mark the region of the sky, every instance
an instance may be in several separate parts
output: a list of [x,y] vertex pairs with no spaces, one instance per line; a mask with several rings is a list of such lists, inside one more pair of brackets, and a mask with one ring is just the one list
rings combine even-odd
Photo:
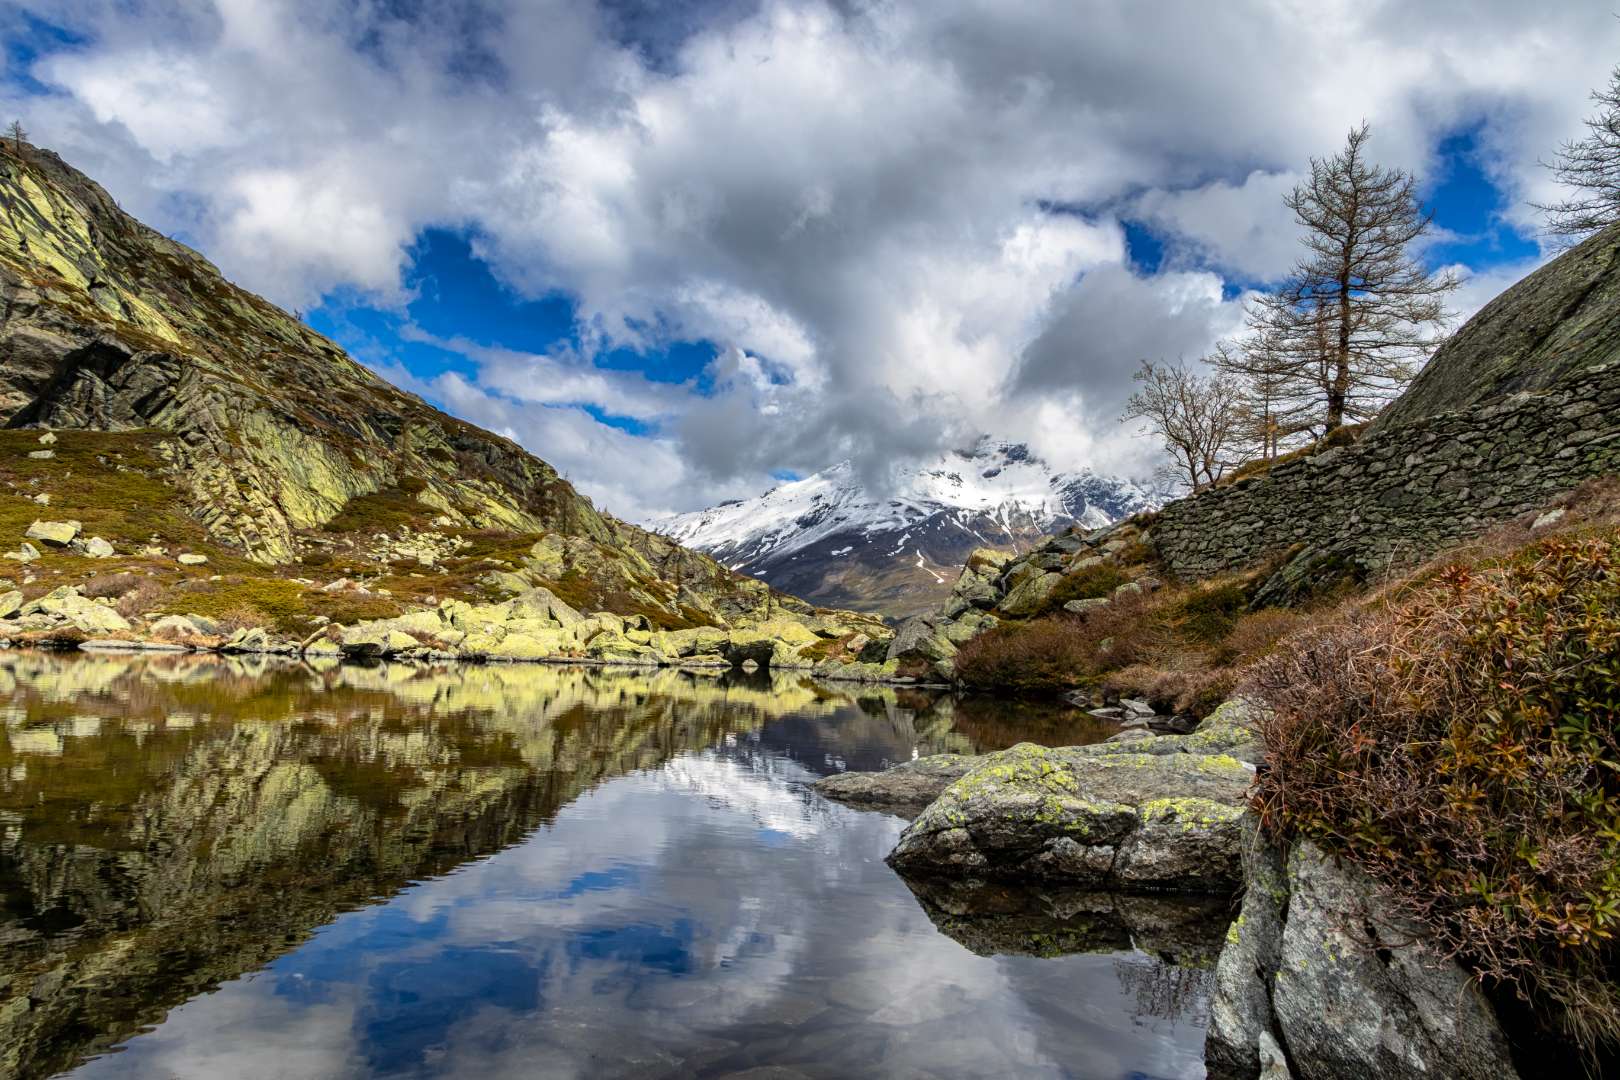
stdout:
[[1437,228],[1421,257],[1466,278],[1452,305],[1464,316],[1547,257],[1530,203],[1558,197],[1541,163],[1573,136],[1620,56],[1620,23],[1610,3],[1523,4],[1517,0],[1275,0],[1223,3],[1042,0],[0,0],[0,111],[107,187],[126,210],[203,252],[233,280],[297,312],[385,377],[459,416],[519,440],[613,513],[640,521],[749,494],[847,459],[879,490],[896,466],[991,436],[1025,441],[1056,466],[1146,477],[1156,448],[1118,418],[1140,360],[1196,358],[1241,328],[1244,295],[1286,274],[1300,248],[1283,198],[1313,157],[1333,154],[1352,125],[1370,122],[1374,158],[1417,175]]

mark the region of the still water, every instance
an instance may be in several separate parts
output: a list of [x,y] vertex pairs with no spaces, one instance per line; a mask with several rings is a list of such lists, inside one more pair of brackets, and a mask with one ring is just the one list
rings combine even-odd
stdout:
[[794,676],[739,678],[541,666],[330,666],[201,657],[127,658],[12,652],[0,660],[0,1076],[255,1078],[384,1077],[1199,1077],[1208,972],[1227,913],[1178,902],[907,883],[882,863],[905,822],[823,801],[807,785],[838,768],[872,769],[922,753],[987,751],[1026,739],[1062,745],[1107,735],[1073,711],[978,706],[941,695],[833,686]]

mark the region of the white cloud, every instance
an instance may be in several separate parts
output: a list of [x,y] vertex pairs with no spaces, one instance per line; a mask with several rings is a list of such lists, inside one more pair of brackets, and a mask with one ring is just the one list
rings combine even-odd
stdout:
[[[216,0],[175,7],[95,0],[27,4],[89,38],[34,65],[54,95],[26,103],[29,126],[160,228],[182,231],[237,279],[291,305],[344,285],[396,304],[411,242],[426,225],[468,226],[500,279],[528,296],[560,289],[579,299],[581,350],[705,337],[724,350],[714,397],[655,386],[556,358],[503,354],[471,325],[459,348],[481,354],[479,378],[436,396],[478,422],[500,423],[617,508],[683,508],[785,469],[807,471],[852,456],[873,481],[898,457],[929,452],[975,428],[1031,437],[1056,458],[1133,463],[1140,449],[1106,413],[1142,352],[1203,350],[1232,320],[1213,270],[1247,279],[1272,277],[1290,261],[1291,226],[1277,199],[1311,155],[1331,154],[1353,123],[1371,120],[1381,162],[1428,171],[1441,135],[1478,124],[1485,168],[1512,200],[1549,195],[1538,160],[1579,130],[1587,89],[1606,80],[1620,30],[1604,5],[1329,3],[1193,6],[1171,17],[1140,6],[940,0],[924,5],[767,0],[756,9],[729,1],[637,28],[589,3],[468,0],[411,16],[409,6],[334,7],[314,0]],[[1127,272],[1115,212],[1144,217],[1170,235],[1167,273],[1146,280]],[[650,436],[630,435],[575,408],[581,401],[657,424]],[[770,378],[743,378],[739,356]]]

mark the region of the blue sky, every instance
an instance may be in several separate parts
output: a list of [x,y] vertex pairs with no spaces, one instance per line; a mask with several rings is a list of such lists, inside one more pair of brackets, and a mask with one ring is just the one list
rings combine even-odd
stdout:
[[1529,201],[1551,194],[1539,160],[1572,135],[1620,48],[1620,26],[1599,3],[1531,13],[1514,4],[1336,4],[1336,21],[1259,6],[1190,12],[1172,34],[1134,4],[831,4],[812,0],[581,3],[326,4],[308,0],[49,0],[0,11],[0,94],[36,137],[103,182],[127,209],[202,250],[234,279],[295,310],[381,373],[458,414],[521,440],[613,511],[638,519],[701,506],[850,458],[873,485],[894,465],[990,434],[1027,440],[1056,464],[1143,476],[1153,466],[1152,447],[1115,420],[1139,359],[1197,355],[1240,328],[1242,295],[1285,271],[1297,244],[1281,197],[1313,155],[1330,155],[1357,121],[1373,124],[1375,157],[1418,174],[1438,230],[1424,257],[1467,276],[1455,306],[1469,312],[1543,258]]

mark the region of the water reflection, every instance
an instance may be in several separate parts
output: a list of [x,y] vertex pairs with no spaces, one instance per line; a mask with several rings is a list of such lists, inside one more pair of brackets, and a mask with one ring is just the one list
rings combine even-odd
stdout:
[[[822,802],[806,785],[835,767],[873,768],[920,753],[983,751],[1033,736],[1060,743],[1102,735],[1061,712],[1025,716],[936,695],[831,687],[790,675],[748,679],[551,667],[328,667],[190,657],[141,660],[20,654],[0,658],[0,688],[7,696],[0,779],[0,1073],[47,1077],[151,1028],[119,1051],[80,1066],[83,1076],[497,1076],[726,1075],[769,1064],[785,1075],[1198,1075],[1200,988],[1175,1017],[1139,1006],[1175,996],[1141,990],[1140,964],[1196,971],[1187,942],[1160,947],[1140,934],[1144,914],[1048,950],[995,947],[987,919],[1017,920],[1026,940],[1038,918],[1087,921],[1099,912],[1003,897],[1000,915],[965,897],[913,896],[882,862],[902,823]],[[1207,928],[1220,920],[1186,910],[1158,922]],[[1037,954],[1092,949],[1054,961]]]

